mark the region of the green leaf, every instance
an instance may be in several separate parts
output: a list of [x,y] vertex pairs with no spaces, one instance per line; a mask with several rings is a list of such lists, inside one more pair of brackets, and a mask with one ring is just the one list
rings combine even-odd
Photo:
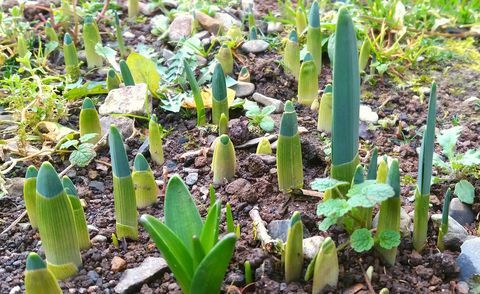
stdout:
[[454,194],[463,202],[469,204],[473,204],[474,200],[474,195],[475,189],[473,185],[469,182],[465,180],[460,180],[455,186]]
[[94,138],[98,137],[98,134],[96,133],[89,133],[87,134],[86,134],[80,137],[79,140],[82,144],[83,143],[87,142]]
[[364,228],[360,229],[358,229],[353,232],[350,238],[351,245],[353,249],[357,252],[362,252],[370,250],[373,246],[374,244],[374,240],[371,233],[368,229]]
[[463,165],[466,166],[480,165],[480,148],[479,148],[475,150],[472,149],[463,154],[458,162]]
[[260,126],[264,131],[269,132],[273,131],[274,127],[274,121],[270,116],[266,116],[265,118],[264,116],[260,123]]
[[202,294],[219,293],[225,273],[232,257],[236,241],[235,233],[229,233],[222,238],[212,249],[203,260],[198,267],[194,274],[192,281],[191,294]]
[[90,143],[83,143],[78,146],[78,149],[73,151],[70,156],[69,160],[72,164],[80,167],[84,167],[88,165],[92,159],[96,156],[96,152],[94,150],[94,145]]
[[68,140],[64,143],[60,145],[59,149],[63,149],[64,150],[68,149],[73,146],[76,147],[79,143],[79,141],[74,139],[75,140]]
[[120,71],[120,67],[116,60],[116,58],[117,52],[111,48],[106,46],[102,46],[101,42],[95,45],[95,53],[96,53],[108,61],[108,62],[116,71]]
[[432,163],[433,165],[439,167],[443,169],[447,169],[447,171],[450,167],[449,164],[448,164],[444,161],[442,159],[440,155],[436,153],[433,154]]
[[450,161],[454,156],[455,147],[463,127],[461,126],[456,126],[449,129],[444,130],[440,131],[440,134],[437,139],[439,144],[442,148],[443,153],[444,153]]
[[126,61],[127,64],[134,79],[135,83],[146,83],[149,89],[153,96],[158,97],[157,90],[159,89],[160,77],[155,64],[152,60],[141,55],[137,53],[133,52],[128,57]]
[[321,216],[322,215],[333,218],[339,218],[349,212],[352,208],[345,199],[340,199],[336,198],[338,199],[329,199],[326,201],[318,204],[317,209],[317,215]]
[[382,232],[381,232],[378,237],[379,239],[379,243],[381,247],[388,250],[398,246],[400,243],[400,233],[393,230],[387,230]]
[[325,217],[319,224],[319,230],[323,231],[327,231],[331,226],[337,223],[337,218],[331,217]]
[[276,108],[274,107],[276,106],[270,105],[265,107],[264,107],[261,112],[262,112],[263,115],[268,115],[274,112]]
[[260,108],[256,102],[246,99],[244,99],[243,109],[247,111],[247,114],[250,110],[251,112],[256,114],[260,112]]
[[338,186],[343,185],[350,184],[347,182],[341,181],[331,178],[317,178],[311,183],[311,187],[312,189],[320,192],[324,192],[330,189],[332,189]]
[[221,209],[221,200],[217,200],[214,205],[209,208],[209,211],[205,220],[205,224],[203,226],[200,236],[200,240],[202,245],[205,252],[209,252],[218,240],[219,228],[220,215]]
[[390,185],[386,184],[380,184],[373,180],[368,180],[360,184],[355,185],[354,184],[347,194],[348,200],[348,204],[353,207],[363,207],[368,208],[372,207],[381,202],[393,196],[394,196],[394,190]]
[[[80,84],[70,84],[65,87],[66,90],[63,95],[66,99],[70,100],[74,100],[80,98],[93,95],[104,94],[108,93],[108,89],[106,87],[106,82],[98,82],[88,81],[82,85]],[[77,80],[81,83],[81,79]]]

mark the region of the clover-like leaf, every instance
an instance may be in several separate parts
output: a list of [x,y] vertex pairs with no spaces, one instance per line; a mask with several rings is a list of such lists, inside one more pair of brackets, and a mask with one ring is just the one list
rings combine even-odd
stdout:
[[437,140],[441,147],[443,152],[449,159],[450,160],[453,158],[454,154],[455,146],[459,137],[463,127],[461,126],[456,126],[451,128],[443,130],[442,130],[438,136]]
[[336,224],[337,220],[337,218],[331,217],[326,217],[320,222],[318,226],[320,231],[327,231],[332,225]]
[[455,186],[454,194],[463,202],[469,204],[473,204],[474,200],[474,195],[475,189],[473,185],[469,182],[465,180],[460,180]]
[[351,207],[345,199],[328,199],[328,200],[318,204],[317,209],[317,215],[322,215],[328,217],[338,218],[341,217],[347,213],[351,210]]
[[69,160],[72,164],[80,167],[84,167],[88,165],[92,159],[96,156],[96,153],[93,149],[94,145],[90,143],[84,143],[79,145],[77,150],[74,150],[71,154],[69,158]]
[[312,189],[317,191],[324,192],[330,189],[332,189],[338,186],[342,185],[349,184],[348,182],[341,181],[331,178],[317,178],[311,183],[311,187]]
[[351,189],[347,193],[348,200],[348,204],[353,207],[361,207],[370,208],[383,201],[393,196],[394,196],[394,190],[390,185],[378,183],[374,180],[368,180],[360,184],[353,185]]
[[364,228],[360,229],[358,229],[353,232],[350,238],[351,245],[353,249],[357,252],[362,252],[370,250],[373,246],[374,244],[374,240],[371,233],[368,229]]
[[385,249],[391,249],[398,246],[400,243],[400,234],[397,232],[393,230],[388,230],[381,232],[378,237],[379,243],[380,246]]

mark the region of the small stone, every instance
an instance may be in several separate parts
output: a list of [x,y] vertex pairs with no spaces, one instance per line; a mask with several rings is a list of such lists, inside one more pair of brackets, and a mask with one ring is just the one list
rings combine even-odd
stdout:
[[468,283],[464,281],[459,281],[456,286],[457,294],[468,294],[470,289]]
[[255,90],[255,86],[253,83],[245,82],[238,82],[234,87],[236,97],[244,97],[249,96],[253,94]]
[[[305,238],[303,241],[303,249],[304,257],[310,260],[314,258],[317,253],[320,246],[323,242],[325,238],[321,236],[312,236],[314,237]],[[305,235],[305,230],[304,233]]]
[[207,158],[204,156],[198,156],[200,157],[196,157],[194,162],[194,166],[197,168],[201,168],[207,165]]
[[[290,224],[290,220],[273,220],[267,225],[267,229],[269,234],[272,238],[273,239],[279,239],[283,241],[284,242],[286,242],[287,238],[288,230]],[[305,226],[304,225],[303,231],[304,237],[309,237],[309,233]]]
[[168,160],[166,161],[164,166],[166,167],[168,172],[173,172],[176,168],[176,164],[175,162],[171,160]]
[[274,155],[264,154],[253,154],[250,156],[255,157],[256,157],[262,160],[265,164],[270,165],[274,165],[276,162],[276,157]]
[[476,237],[476,238],[468,240],[463,243],[461,247],[461,253],[457,259],[457,263],[460,269],[460,280],[464,281],[468,281],[473,275],[480,275],[480,256],[479,252],[480,244],[480,237]]
[[91,181],[89,185],[89,187],[94,189],[101,193],[103,193],[105,190],[105,186],[103,182],[97,181]]
[[208,64],[208,60],[202,56],[198,55],[196,56],[197,60],[197,63],[200,68],[204,67]]
[[373,111],[371,107],[366,105],[360,105],[359,114],[360,120],[369,123],[375,123],[378,121],[379,117],[377,113]]
[[114,272],[120,272],[126,269],[127,263],[125,260],[120,257],[116,256],[114,256],[111,262],[111,270]]
[[453,198],[450,203],[449,214],[449,215],[453,218],[461,225],[465,225],[473,223],[475,219],[475,215],[469,205],[465,204],[462,202],[457,198]]
[[88,226],[87,224],[87,228],[88,232],[99,232],[99,229],[93,225],[89,224]]
[[102,235],[98,234],[91,239],[92,244],[95,244],[107,242],[107,237],[106,237]]
[[[403,207],[401,207],[400,212],[400,232],[403,237],[409,237],[411,233],[411,229],[412,219],[410,216]],[[374,228],[377,228],[378,224],[379,217],[379,213],[377,213],[374,218],[372,224]]]
[[198,180],[198,173],[194,172],[196,173],[189,173],[185,179],[186,184],[190,186],[194,185]]
[[88,289],[87,287],[87,293],[97,293],[97,290],[99,290],[99,287],[96,285],[92,286],[91,285]]
[[231,284],[236,286],[240,286],[244,284],[245,282],[245,277],[243,273],[239,272],[229,272],[225,279],[225,283],[230,285]]
[[168,65],[168,60],[174,56],[175,55],[171,50],[164,48],[162,51],[162,56],[167,62]]
[[96,282],[100,277],[96,271],[91,270],[87,272],[87,276],[93,283],[97,283]]
[[19,294],[21,293],[21,289],[20,286],[16,285],[18,286],[13,287],[10,291],[9,294]]
[[279,33],[283,31],[283,24],[280,22],[268,22],[267,27],[267,33],[271,34],[275,33]]
[[141,285],[150,280],[165,273],[168,269],[168,265],[163,258],[153,257],[147,257],[140,266],[131,269],[127,269],[114,289],[116,293],[127,293],[131,292],[136,289],[140,288]]
[[195,18],[202,27],[202,28],[206,30],[210,33],[214,35],[217,35],[219,31],[222,26],[222,23],[218,20],[206,14],[199,11],[195,11]]
[[226,186],[225,190],[228,194],[237,195],[238,199],[243,202],[244,201],[248,202],[249,203],[254,203],[257,199],[258,195],[255,194],[250,191],[252,184],[251,186],[250,182],[245,179],[241,178],[239,178],[230,183]]
[[255,101],[265,106],[270,106],[270,105],[275,107],[275,113],[282,113],[284,108],[284,103],[281,101],[277,99],[266,96],[261,94],[257,92],[255,92],[252,97],[254,101]]
[[259,53],[265,51],[269,46],[269,45],[266,41],[262,40],[249,40],[242,45],[241,49],[247,53]]
[[231,15],[227,13],[221,12],[216,12],[214,16],[215,19],[220,22],[220,23],[224,28],[226,33],[231,27],[236,26],[241,27],[241,21]]
[[131,39],[135,38],[135,35],[133,33],[129,31],[125,31],[123,34],[123,37],[126,39]]
[[151,112],[152,107],[151,104],[150,99],[146,99],[147,95],[147,85],[144,83],[140,83],[133,86],[128,86],[110,90],[103,104],[99,108],[99,112],[101,115],[114,114],[132,114],[145,115],[148,108]]
[[[461,244],[468,238],[468,234],[467,230],[454,219],[450,215],[449,217],[448,226],[448,230],[447,234],[443,238],[444,244],[449,248],[456,249],[460,248]],[[438,228],[441,224],[442,220],[442,214],[435,214],[431,216],[432,220]]]
[[168,29],[168,36],[170,41],[177,42],[179,41],[183,38],[190,36],[193,30],[193,20],[194,22],[193,16],[187,13],[183,14],[177,15],[170,25]]

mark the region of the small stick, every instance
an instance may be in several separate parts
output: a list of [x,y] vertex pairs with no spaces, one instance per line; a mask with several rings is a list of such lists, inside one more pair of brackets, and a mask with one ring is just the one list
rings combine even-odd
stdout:
[[7,232],[17,224],[22,220],[20,219],[23,219],[27,213],[27,212],[25,209],[18,218],[3,231],[0,234],[1,235],[5,234]]
[[360,261],[357,261],[363,273],[364,278],[367,284],[368,290],[369,288],[369,293],[374,294],[375,294],[375,292],[372,285],[370,280],[365,271],[362,264],[361,265]]

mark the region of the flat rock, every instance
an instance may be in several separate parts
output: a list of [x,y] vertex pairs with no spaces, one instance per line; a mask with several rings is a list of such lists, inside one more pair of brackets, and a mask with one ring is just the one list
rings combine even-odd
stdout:
[[[412,219],[410,216],[403,207],[401,207],[400,212],[400,232],[403,237],[409,237],[411,233]],[[379,213],[377,213],[374,218],[372,224],[374,228],[377,228],[379,219]]]
[[134,120],[130,118],[122,116],[105,116],[100,118],[100,121],[102,129],[102,133],[106,134],[107,133],[109,132],[109,129],[111,125],[115,125],[118,129],[122,135],[124,139],[129,137],[133,134],[134,128]]
[[127,293],[134,290],[139,288],[145,283],[157,276],[161,275],[167,271],[168,267],[167,263],[163,258],[153,257],[147,257],[140,266],[125,271],[116,287],[114,289],[116,293]]
[[259,53],[265,51],[269,46],[269,45],[266,41],[262,40],[250,40],[244,43],[243,43],[241,47],[243,51],[244,51],[247,53]]
[[270,106],[270,105],[275,107],[275,113],[282,113],[284,108],[284,103],[281,101],[277,99],[266,96],[257,92],[255,92],[252,97],[255,101],[265,106]]
[[457,259],[457,264],[460,269],[460,280],[464,281],[468,281],[473,275],[480,275],[480,256],[479,252],[480,244],[480,237],[476,237],[476,238],[468,240],[463,243],[461,247],[461,253]]
[[194,20],[192,15],[185,13],[183,14],[177,15],[170,25],[168,30],[169,30],[168,34],[169,40],[173,42],[177,42],[183,38],[187,38],[188,37],[192,34],[193,30],[193,20]]
[[229,30],[231,27],[236,26],[241,27],[241,21],[236,18],[228,13],[221,12],[217,12],[214,16],[214,19],[220,22],[220,24],[224,27],[225,31]]
[[449,211],[449,215],[457,221],[460,225],[464,225],[473,223],[475,219],[475,215],[472,210],[470,206],[462,202],[457,198],[453,198],[451,201]]
[[[445,246],[449,248],[456,249],[460,248],[461,244],[468,238],[468,234],[467,230],[454,219],[449,215],[448,228],[448,232],[443,238]],[[442,218],[442,214],[435,214],[431,216],[433,222],[439,227],[441,224]]]
[[110,90],[103,104],[99,108],[99,112],[101,115],[116,114],[130,114],[145,115],[147,112],[147,108],[151,110],[150,99],[146,99],[148,94],[147,89],[147,85],[144,83],[140,83],[133,86],[128,86]]
[[222,27],[222,22],[210,16],[209,15],[199,11],[195,11],[195,18],[202,27],[202,28],[206,30],[210,33],[214,35],[217,35],[219,31]]
[[235,92],[235,96],[240,98],[249,96],[253,94],[255,90],[255,86],[253,83],[245,82],[238,82],[234,87]]

